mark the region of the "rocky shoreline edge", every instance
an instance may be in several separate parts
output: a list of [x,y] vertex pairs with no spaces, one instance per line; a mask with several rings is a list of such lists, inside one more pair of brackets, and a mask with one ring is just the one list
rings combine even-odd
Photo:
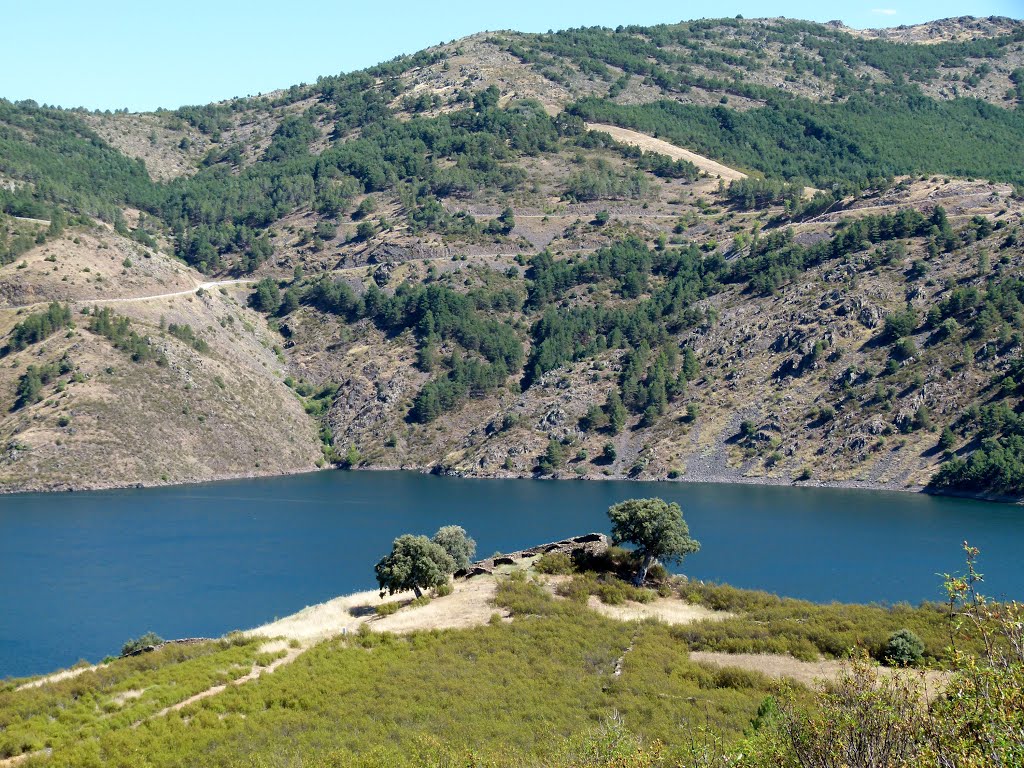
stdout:
[[714,484],[806,488],[842,489],[924,494],[1002,503],[1024,504],[1024,498],[963,491],[938,490],[918,485],[910,486],[865,481],[812,479],[797,481],[781,478],[750,476],[733,474],[701,473],[697,477],[683,473],[678,477],[636,478],[621,474],[580,477],[559,475],[542,477],[529,473],[498,472],[484,474],[434,465],[430,466],[384,466],[362,467],[356,470],[305,467],[279,472],[257,472],[223,473],[199,479],[177,482],[116,482],[95,481],[78,483],[36,484],[30,482],[0,487],[0,496],[24,493],[68,493],[113,490],[184,487],[236,480],[284,477],[330,471],[389,472],[402,471],[468,479],[493,480],[537,480],[557,482],[592,482],[621,481],[643,483]]

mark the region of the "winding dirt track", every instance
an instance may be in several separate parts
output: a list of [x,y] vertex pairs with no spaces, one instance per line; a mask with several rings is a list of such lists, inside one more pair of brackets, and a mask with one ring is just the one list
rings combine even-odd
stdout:
[[[166,707],[145,719],[149,720],[165,716],[171,712],[178,711],[194,703],[216,695],[227,689],[228,685],[240,685],[259,678],[264,674],[272,673],[278,668],[293,661],[306,650],[309,646],[286,647],[286,654],[264,667],[254,665],[250,672],[228,683],[214,686],[177,703]],[[138,721],[132,725],[133,728],[138,727],[143,721]]]
[[190,289],[141,297],[118,298],[83,301],[82,303],[94,304],[125,303],[141,302],[166,298],[170,298],[194,294],[201,290],[209,290],[230,285],[249,284],[257,281],[250,279],[232,279],[234,280],[214,281],[204,282]]
[[[224,286],[255,283],[257,281],[250,279],[233,279],[229,280],[202,282],[189,289],[145,296],[98,299],[70,299],[66,302],[73,305],[98,305],[132,303],[136,303],[190,295],[194,295],[201,290],[207,291]],[[27,304],[6,306],[0,307],[0,311],[5,310],[18,310],[48,305],[49,301],[40,301]]]

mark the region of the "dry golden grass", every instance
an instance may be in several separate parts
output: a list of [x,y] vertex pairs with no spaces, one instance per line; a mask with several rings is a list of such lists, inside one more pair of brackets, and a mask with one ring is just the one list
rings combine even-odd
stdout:
[[685,624],[705,620],[722,620],[732,617],[731,613],[723,611],[715,611],[702,606],[690,604],[677,598],[658,598],[649,603],[639,603],[628,601],[619,605],[608,605],[603,603],[594,595],[588,599],[588,607],[607,617],[623,621],[638,621],[652,619],[675,625]]
[[495,611],[494,600],[496,585],[494,577],[483,576],[467,580],[455,580],[452,594],[435,598],[425,605],[407,606],[389,616],[377,616],[376,608],[387,603],[409,604],[413,597],[411,591],[381,598],[378,591],[371,590],[338,597],[324,603],[308,607],[294,614],[249,630],[246,634],[293,639],[303,643],[314,643],[338,635],[357,631],[361,624],[367,624],[372,631],[402,633],[422,630],[460,628],[485,624]]
[[[757,672],[776,679],[788,679],[809,687],[820,687],[823,683],[835,680],[848,668],[847,662],[836,660],[802,661],[787,655],[775,654],[720,653],[716,652],[692,651],[690,655],[691,660],[721,667],[734,667]],[[877,667],[878,675],[906,675],[919,678],[923,693],[930,700],[943,689],[950,679],[950,673],[937,670],[894,669],[887,667]]]
[[686,160],[708,174],[729,181],[747,178],[747,174],[686,149],[657,138],[632,130],[606,124],[586,123],[588,129],[608,133],[617,141],[639,147],[644,150],[668,156],[675,160]]

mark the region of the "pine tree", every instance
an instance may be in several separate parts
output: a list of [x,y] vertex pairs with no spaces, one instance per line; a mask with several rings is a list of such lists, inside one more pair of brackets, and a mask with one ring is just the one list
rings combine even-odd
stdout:
[[608,418],[608,427],[611,434],[615,435],[620,433],[625,425],[627,417],[627,412],[623,404],[621,397],[616,389],[612,389],[609,393],[605,406],[605,412]]

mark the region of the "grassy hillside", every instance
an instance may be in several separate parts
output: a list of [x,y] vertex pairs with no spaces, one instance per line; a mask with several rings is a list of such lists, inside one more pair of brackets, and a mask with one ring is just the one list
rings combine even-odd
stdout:
[[[1024,27],[1014,20],[964,18],[904,30],[865,32],[789,20],[717,20],[665,26],[477,35],[359,72],[252,98],[144,115],[81,113],[0,102],[0,291],[12,308],[0,328],[37,324],[48,300],[67,301],[76,319],[98,298],[160,348],[152,381],[111,379],[111,423],[166,422],[191,447],[181,458],[131,440],[110,472],[89,459],[89,445],[100,444],[99,415],[73,436],[42,427],[57,396],[76,391],[56,373],[76,329],[15,349],[6,377],[6,487],[145,482],[310,468],[316,461],[479,474],[839,482],[896,488],[925,486],[1015,497],[1024,490],[1018,446],[1021,229],[1024,156]],[[678,156],[680,146],[735,169],[730,183]],[[206,388],[202,422],[171,392],[185,386]],[[185,374],[167,350],[179,351],[203,371]],[[117,350],[118,340],[87,334],[89,342]],[[600,123],[634,130],[614,141]],[[195,285],[242,280],[193,296]],[[262,422],[269,401],[281,423]]]
[[[373,628],[396,616],[454,613],[464,581],[436,596],[390,604],[399,611],[351,611],[360,629],[312,644],[234,635],[220,641],[168,646],[57,677],[0,683],[0,756],[25,756],[25,765],[175,765],[542,766],[797,766],[797,754],[837,754],[851,744],[900,750],[890,765],[938,765],[929,749],[976,758],[982,754],[965,718],[936,693],[942,687],[971,698],[972,685],[992,668],[1002,697],[1020,690],[1019,658],[995,670],[971,619],[979,619],[1001,639],[1001,624],[971,602],[954,601],[963,631],[952,630],[948,607],[815,605],[758,593],[676,580],[656,582],[657,590],[631,587],[606,570],[575,572],[570,559],[541,561],[473,579],[494,581],[491,619],[465,629],[419,630],[400,635]],[[844,657],[853,647],[891,661],[894,634],[920,644],[917,656],[931,671],[879,668],[864,660],[845,664],[820,658]],[[621,620],[615,612],[652,608],[673,617],[673,605],[694,610],[687,601],[714,607],[702,620]],[[985,703],[987,716],[1001,711],[1008,720],[986,724],[993,736],[1011,734],[1015,716],[1009,698]],[[924,685],[932,686],[929,710],[919,705]],[[1013,750],[1012,738],[997,749]]]

